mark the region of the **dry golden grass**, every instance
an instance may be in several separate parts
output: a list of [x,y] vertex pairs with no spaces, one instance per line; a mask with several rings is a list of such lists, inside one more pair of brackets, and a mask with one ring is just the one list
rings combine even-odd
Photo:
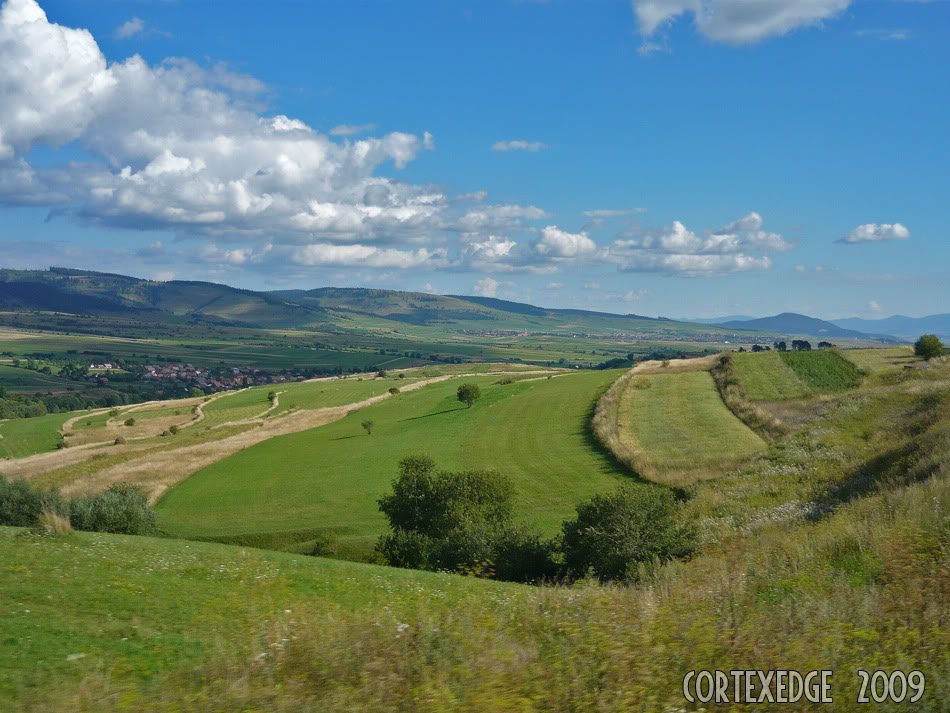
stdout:
[[72,531],[70,520],[66,517],[60,514],[50,510],[44,510],[39,516],[38,521],[38,525],[47,533],[54,536],[63,536]]
[[668,360],[668,364],[665,368],[662,360],[651,360],[640,362],[633,367],[632,371],[636,374],[665,373],[687,371],[697,371],[710,370],[716,363],[719,355],[708,355],[710,356],[687,359],[680,359]]

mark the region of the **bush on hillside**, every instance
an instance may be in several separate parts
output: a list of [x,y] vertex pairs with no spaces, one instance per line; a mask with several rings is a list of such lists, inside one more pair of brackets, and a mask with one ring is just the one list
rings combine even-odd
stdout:
[[934,334],[924,334],[914,343],[914,351],[915,355],[927,360],[944,355],[947,351],[939,338]]
[[372,431],[375,426],[375,422],[370,419],[362,421],[361,425],[366,431],[368,435],[372,435]]
[[133,535],[157,535],[157,520],[155,512],[148,504],[146,494],[140,487],[124,483],[113,484],[107,491],[72,499],[69,509],[73,529]]
[[435,463],[429,456],[410,456],[400,461],[399,475],[393,483],[393,492],[379,499],[380,510],[389,518],[391,533],[379,539],[376,550],[390,566],[419,569],[456,571],[483,574],[490,572],[497,578],[515,581],[531,581],[554,576],[558,570],[553,558],[555,547],[513,524],[513,486],[507,478],[494,471],[471,471],[453,472],[437,470]]
[[179,427],[176,425],[171,425],[169,429],[169,432],[173,435],[177,435],[179,431]]
[[393,395],[399,394],[401,390],[397,387],[394,386],[389,388],[388,392]]
[[135,425],[136,421],[134,417],[130,417],[125,420],[124,425],[130,427]]
[[563,552],[568,574],[574,577],[583,577],[590,571],[602,581],[637,582],[644,567],[648,569],[659,563],[689,554],[693,549],[695,537],[692,527],[679,523],[675,498],[670,490],[648,486],[624,484],[614,493],[596,496],[577,506],[577,517],[563,524]]
[[62,497],[55,491],[36,488],[27,481],[21,479],[9,481],[4,477],[0,475],[0,525],[6,526],[31,527],[35,525],[43,512],[47,511],[64,515],[68,512],[68,507]]
[[460,385],[457,391],[457,399],[461,402],[465,402],[470,409],[475,400],[479,399],[481,395],[480,389],[477,384],[469,383]]

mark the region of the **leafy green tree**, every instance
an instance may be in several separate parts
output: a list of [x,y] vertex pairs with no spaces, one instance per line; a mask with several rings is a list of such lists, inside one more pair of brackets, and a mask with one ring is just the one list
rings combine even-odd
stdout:
[[944,355],[947,351],[939,338],[934,334],[924,334],[914,343],[914,351],[917,356],[927,360]]
[[484,564],[499,578],[516,581],[526,581],[553,576],[558,571],[553,559],[554,545],[513,524],[513,487],[509,479],[494,471],[439,471],[430,456],[418,455],[405,458],[399,463],[399,475],[393,483],[392,492],[379,499],[379,506],[390,522],[391,532],[380,539],[376,549],[391,566],[433,570],[485,570]]
[[637,581],[641,566],[651,567],[658,562],[685,555],[692,551],[694,536],[692,526],[679,523],[675,498],[670,490],[660,487],[625,484],[613,493],[596,496],[577,506],[577,518],[564,522],[562,543],[565,563],[570,576],[583,577],[589,570],[603,581]]
[[461,402],[466,403],[468,408],[471,408],[475,400],[479,399],[481,395],[480,389],[477,384],[469,383],[460,385],[457,391],[457,399]]
[[124,425],[130,427],[135,425],[136,421],[137,420],[133,417],[129,417],[124,421]]

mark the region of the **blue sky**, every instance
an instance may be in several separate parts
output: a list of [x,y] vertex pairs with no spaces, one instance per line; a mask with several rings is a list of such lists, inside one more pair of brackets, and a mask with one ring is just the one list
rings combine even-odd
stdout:
[[274,2],[96,2],[5,0],[0,18],[0,265],[11,267],[77,266],[161,279],[206,279],[259,290],[337,285],[490,295],[545,305],[671,316],[759,315],[794,310],[825,318],[949,312],[947,227],[950,87],[950,2],[815,0],[635,0],[631,2]]

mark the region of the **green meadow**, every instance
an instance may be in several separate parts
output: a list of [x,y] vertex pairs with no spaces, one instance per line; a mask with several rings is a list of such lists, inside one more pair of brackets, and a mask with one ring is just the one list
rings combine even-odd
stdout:
[[620,438],[635,455],[635,470],[645,477],[665,482],[687,482],[692,479],[712,477],[764,451],[766,443],[723,405],[710,374],[705,371],[687,371],[678,373],[636,376],[630,381],[621,398],[619,412]]
[[780,356],[783,362],[791,368],[804,384],[822,393],[840,393],[857,387],[863,379],[863,374],[857,366],[843,357],[836,350],[821,350],[805,352],[781,352]]
[[757,401],[776,401],[808,397],[814,392],[800,379],[798,375],[783,359],[778,351],[752,353],[735,353],[731,355],[734,363],[734,373],[749,399]]
[[[594,402],[620,372],[601,371],[572,374],[556,378],[497,385],[497,374],[464,378],[480,385],[483,397],[470,409],[455,399],[461,378],[439,382],[356,411],[341,420],[316,429],[274,438],[243,450],[200,471],[167,493],[157,506],[162,529],[178,537],[236,537],[300,531],[331,530],[343,540],[356,539],[366,548],[387,528],[375,501],[387,491],[396,474],[398,461],[408,454],[429,453],[441,467],[452,469],[496,469],[513,478],[519,515],[552,535],[580,501],[611,488],[628,475],[599,448],[589,435],[588,424]],[[376,422],[371,436],[359,424],[368,418]]]
[[78,413],[50,414],[39,417],[8,420],[0,424],[0,458],[20,458],[44,452],[55,450],[60,439],[59,430],[66,421]]

